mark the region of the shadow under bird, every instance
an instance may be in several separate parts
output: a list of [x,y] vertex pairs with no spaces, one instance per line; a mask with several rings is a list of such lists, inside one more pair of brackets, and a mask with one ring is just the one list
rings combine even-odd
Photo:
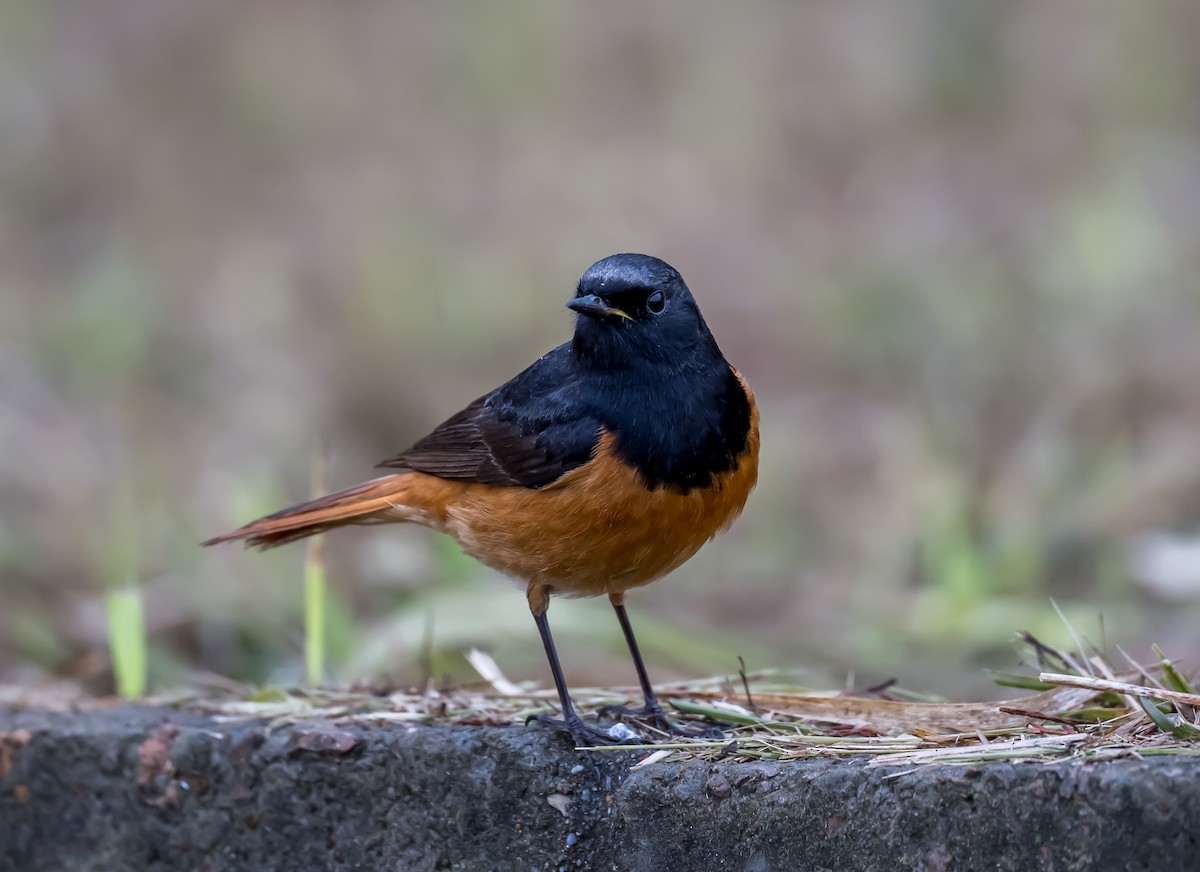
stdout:
[[675,733],[652,690],[624,605],[625,591],[657,580],[682,564],[738,517],[757,479],[759,428],[755,399],[744,377],[725,360],[681,275],[664,261],[642,254],[617,254],[596,262],[585,272],[568,307],[577,313],[574,336],[512,379],[466,407],[401,454],[379,465],[399,471],[283,510],[203,543],[209,545],[238,539],[264,549],[351,524],[416,523],[451,535],[472,557],[527,584],[528,603],[540,633],[562,707],[563,719],[539,718],[569,732],[577,745],[618,742],[618,735],[586,724],[572,705],[546,617],[551,595],[608,596],[626,639],[644,695],[641,711],[618,710]]

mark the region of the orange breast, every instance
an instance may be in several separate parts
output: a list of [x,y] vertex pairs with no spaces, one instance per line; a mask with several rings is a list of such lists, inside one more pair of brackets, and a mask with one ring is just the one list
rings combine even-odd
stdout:
[[647,490],[633,469],[615,455],[613,434],[603,433],[594,459],[541,490],[460,484],[441,507],[439,527],[453,536],[468,553],[491,567],[534,585],[543,585],[565,595],[588,596],[620,592],[656,580],[688,560],[708,540],[729,526],[741,511],[757,479],[759,432],[757,411],[752,405],[752,420],[746,449],[734,470],[718,476],[710,487],[682,493],[665,488]]

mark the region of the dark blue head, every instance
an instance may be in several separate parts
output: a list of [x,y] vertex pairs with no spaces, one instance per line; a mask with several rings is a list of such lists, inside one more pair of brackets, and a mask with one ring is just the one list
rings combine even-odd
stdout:
[[582,276],[575,296],[567,305],[578,314],[572,352],[585,365],[608,369],[621,369],[649,362],[685,365],[697,358],[710,358],[719,351],[684,280],[676,270],[662,260],[642,254],[617,254],[596,262]]

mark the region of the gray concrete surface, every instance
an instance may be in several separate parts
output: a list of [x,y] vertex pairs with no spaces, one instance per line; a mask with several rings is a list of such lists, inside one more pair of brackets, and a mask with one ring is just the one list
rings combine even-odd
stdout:
[[1081,870],[1200,869],[1200,757],[925,768],[907,775],[842,759],[779,763],[659,764],[630,773],[635,757],[607,754],[598,765],[575,752],[564,738],[539,728],[421,726],[347,727],[315,721],[268,732],[263,723],[226,724],[174,710],[121,707],[72,715],[0,710],[0,870],[654,870]]

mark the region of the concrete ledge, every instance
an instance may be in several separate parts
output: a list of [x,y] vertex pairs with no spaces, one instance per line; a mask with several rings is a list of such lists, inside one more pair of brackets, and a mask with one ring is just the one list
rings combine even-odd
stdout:
[[629,755],[604,755],[601,765],[587,765],[563,738],[536,728],[423,726],[349,727],[314,721],[268,731],[263,723],[226,723],[174,710],[122,707],[73,715],[0,711],[0,870],[324,870],[328,869],[463,870],[599,869],[632,870],[1089,870],[1191,869],[1200,864],[1200,757],[923,768],[907,775],[840,759],[774,763],[659,764],[631,773]]

